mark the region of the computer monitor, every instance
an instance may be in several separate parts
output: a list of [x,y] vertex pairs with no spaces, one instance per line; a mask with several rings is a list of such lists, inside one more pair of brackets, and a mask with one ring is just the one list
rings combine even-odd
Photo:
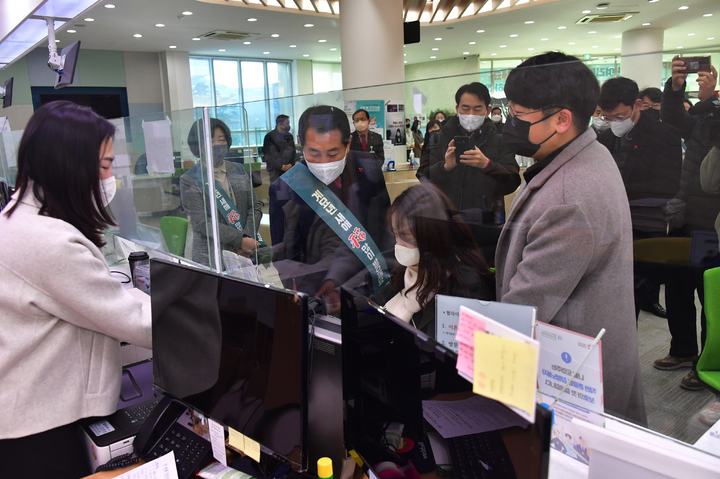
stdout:
[[62,49],[60,55],[64,59],[63,70],[57,72],[55,83],[55,89],[61,88],[65,86],[73,84],[75,70],[76,70],[78,55],[81,43],[80,41],[77,41]]
[[[436,467],[427,432],[435,432],[423,419],[423,400],[456,400],[477,397],[472,394],[472,384],[459,376],[456,369],[457,355],[431,338],[388,313],[358,293],[343,288],[341,292],[341,315],[342,319],[344,396],[346,410],[345,437],[346,449],[355,451],[370,468],[384,461],[400,463],[410,460],[420,473],[432,472]],[[482,459],[471,466],[477,477],[515,477],[529,479],[548,478],[551,431],[551,413],[540,405],[536,407],[536,423],[530,425],[499,403],[493,401],[485,403],[506,417],[512,418],[509,422],[524,424],[489,431],[484,434],[492,438],[503,458],[509,456],[507,469],[513,469],[514,473],[497,475],[485,470],[474,471],[482,467]],[[406,453],[389,448],[386,433],[391,423],[404,424],[403,436],[416,446]]]
[[308,309],[306,296],[288,291],[170,262],[155,259],[151,261],[153,359],[154,386],[161,392],[260,443],[263,452],[289,462],[298,470],[307,470],[308,376]]
[[2,107],[5,108],[12,106],[13,86],[14,78],[12,77],[5,81],[4,86],[2,92]]

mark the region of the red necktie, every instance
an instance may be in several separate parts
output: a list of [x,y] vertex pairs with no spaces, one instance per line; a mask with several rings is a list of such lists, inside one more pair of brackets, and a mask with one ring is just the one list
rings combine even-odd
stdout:
[[366,135],[364,134],[361,135],[361,140],[363,151],[367,151],[367,148]]

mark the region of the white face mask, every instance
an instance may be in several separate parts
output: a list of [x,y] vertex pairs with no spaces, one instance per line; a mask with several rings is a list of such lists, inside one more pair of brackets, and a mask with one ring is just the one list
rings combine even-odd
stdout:
[[310,172],[326,185],[328,185],[334,181],[341,174],[345,167],[346,159],[344,156],[341,160],[327,163],[313,163],[307,160],[307,165]]
[[596,117],[592,117],[592,124],[594,128],[601,132],[606,130],[611,127],[610,126],[609,122],[608,122],[604,120],[600,117]]
[[114,176],[108,178],[100,181],[100,188],[101,190],[103,207],[106,207],[111,201],[115,195],[116,191],[116,180]]
[[407,267],[414,266],[419,264],[420,255],[418,247],[410,248],[396,244],[395,247],[395,256],[398,262],[399,263]]
[[471,132],[478,130],[481,126],[485,119],[485,116],[471,115],[458,114],[460,124],[466,131]]
[[498,123],[502,121],[502,117],[499,115],[493,115],[491,118],[493,122]]
[[610,127],[614,135],[618,137],[622,137],[631,131],[634,126],[634,123],[632,119],[634,115],[634,106],[630,117],[620,121],[614,121],[610,122]]

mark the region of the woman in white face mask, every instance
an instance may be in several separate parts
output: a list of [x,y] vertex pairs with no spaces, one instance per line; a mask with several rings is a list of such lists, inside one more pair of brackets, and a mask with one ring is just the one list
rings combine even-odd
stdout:
[[384,288],[372,299],[399,318],[412,324],[430,336],[435,338],[435,310],[434,295],[439,294],[493,300],[495,295],[494,278],[477,244],[465,223],[460,219],[449,200],[442,192],[430,183],[422,183],[408,189],[399,196],[388,211],[388,217],[396,240],[395,255],[399,264],[393,272],[393,282]]
[[105,206],[113,196],[115,183],[112,173],[114,126],[88,108],[64,101],[45,104],[35,112],[24,131],[17,156],[18,161],[17,190],[0,216],[0,342],[3,346],[0,358],[0,408],[5,412],[0,419],[0,459],[6,477],[36,477],[75,478],[90,474],[87,452],[76,421],[86,417],[107,415],[116,411],[121,383],[120,340],[147,348],[152,347],[150,303],[134,299],[111,274],[102,252],[103,232],[113,221]]

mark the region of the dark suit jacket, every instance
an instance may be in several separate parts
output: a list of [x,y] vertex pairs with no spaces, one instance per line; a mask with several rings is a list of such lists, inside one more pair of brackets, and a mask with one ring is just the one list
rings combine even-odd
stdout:
[[682,164],[682,155],[680,135],[678,130],[666,123],[654,120],[647,115],[640,115],[639,121],[629,133],[620,138],[616,137],[610,128],[598,135],[598,141],[608,149],[618,165],[629,201],[648,198],[673,198],[679,190]]
[[445,153],[455,136],[468,136],[462,128],[456,115],[447,119],[439,135],[439,147],[428,147],[422,155],[417,174],[418,178],[424,176],[445,193],[458,211],[462,212],[467,210],[484,212],[483,223],[494,224],[494,212],[504,212],[504,196],[516,190],[520,184],[519,167],[512,152],[504,148],[503,140],[490,119],[486,119],[479,134],[475,131],[470,138],[471,145],[478,147],[491,162],[485,170],[459,163],[449,172],[445,170]]
[[[378,134],[368,130],[367,135],[368,135],[367,142],[367,152],[371,152],[376,154],[381,163],[384,163],[385,158],[384,155],[384,145],[382,136]],[[350,150],[362,152],[362,143],[358,132],[354,131],[351,136]]]
[[276,130],[272,130],[265,136],[263,144],[264,161],[266,162],[267,168],[271,184],[283,174],[282,166],[287,165],[294,165],[296,161],[295,147],[292,139],[292,135],[289,135],[291,141],[278,140]]
[[[279,179],[270,186],[270,221],[273,246],[273,261],[285,285],[292,289],[294,280],[298,291],[315,294],[325,280],[331,280],[340,285],[357,286],[365,280],[366,267],[333,231],[283,180]],[[392,261],[394,257],[394,237],[388,233],[385,219],[390,202],[383,175],[382,166],[373,155],[366,153],[355,153],[351,151],[348,155],[345,168],[341,176],[342,188],[338,188],[333,181],[328,187],[348,208],[364,227],[388,261]],[[388,263],[391,269],[394,263]]]

